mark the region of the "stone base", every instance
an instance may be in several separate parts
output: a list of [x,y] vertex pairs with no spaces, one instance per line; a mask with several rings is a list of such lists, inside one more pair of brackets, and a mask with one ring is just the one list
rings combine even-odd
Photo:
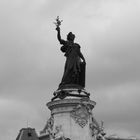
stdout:
[[[51,112],[51,116],[53,119],[53,121],[52,132],[56,134],[58,136],[60,132],[61,137],[62,135],[66,138],[68,138],[72,140],[93,140],[93,138],[91,134],[90,126],[92,114],[92,110],[96,104],[95,102],[90,100],[87,98],[67,98],[67,99],[52,101],[48,103],[47,104],[47,105]],[[58,130],[59,128],[59,131],[55,131]],[[60,129],[61,127],[61,131]]]
[[67,97],[74,97],[79,98],[77,97],[82,98],[89,98],[90,94],[91,93],[89,93],[84,89],[71,88],[73,87],[70,88],[60,89],[54,92],[54,98],[53,96],[52,101],[59,98],[59,99],[63,99]]
[[62,89],[60,90],[65,89],[73,88],[71,89],[75,88],[74,89],[76,88],[77,89],[81,89],[81,90],[85,88],[77,84],[66,84],[64,85],[60,85],[58,89],[58,90]]

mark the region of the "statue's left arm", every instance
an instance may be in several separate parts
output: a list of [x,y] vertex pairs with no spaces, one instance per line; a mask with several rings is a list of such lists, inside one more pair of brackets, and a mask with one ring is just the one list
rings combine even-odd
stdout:
[[84,61],[82,62],[86,64],[85,58],[84,57],[80,50],[80,45],[78,44],[79,49],[78,53],[79,57]]
[[82,53],[81,54],[81,50],[79,54],[80,57],[83,61],[83,63],[86,63],[85,59]]

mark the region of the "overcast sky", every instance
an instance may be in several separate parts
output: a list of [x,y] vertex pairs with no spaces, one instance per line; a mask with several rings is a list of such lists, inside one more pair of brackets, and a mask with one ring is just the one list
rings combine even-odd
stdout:
[[57,89],[62,77],[64,67],[65,59],[60,50],[61,46],[57,40],[56,36],[55,25],[52,23],[58,14],[63,20],[62,27],[61,25],[62,37],[65,39],[68,32],[71,31],[77,36],[75,42],[79,43],[82,51],[86,59],[87,64],[86,77],[86,88],[91,94],[91,99],[97,102],[97,104],[93,112],[96,118],[99,122],[103,119],[105,127],[108,136],[114,134],[120,137],[126,137],[135,136],[140,138],[140,54],[140,37],[140,0],[57,0],[0,0],[0,140],[12,140],[16,138],[18,133],[21,128],[29,126],[35,128],[38,132],[43,128],[50,113],[45,104],[51,100],[54,91]]

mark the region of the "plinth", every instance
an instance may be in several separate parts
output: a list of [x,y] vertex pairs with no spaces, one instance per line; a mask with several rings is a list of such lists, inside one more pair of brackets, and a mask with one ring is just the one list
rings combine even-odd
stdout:
[[[93,101],[86,97],[82,96],[82,92],[81,90],[80,96],[76,97],[76,96],[71,97],[71,96],[66,97],[63,99],[58,99],[47,103],[47,107],[50,109],[51,113],[50,112],[51,115],[44,129],[45,131],[45,128],[50,136],[50,139],[57,139],[61,138],[73,140],[93,140],[93,130],[91,126],[93,123],[93,116],[92,111],[96,104],[97,103]],[[73,90],[73,95],[79,94],[79,92],[75,90]],[[70,90],[67,90],[67,92],[70,92]]]
[[90,111],[94,108],[95,104],[95,102],[90,100],[76,99],[66,99],[62,100],[59,100],[47,103],[48,108],[51,110],[51,113],[54,117],[54,125],[53,130],[55,133],[55,129],[60,127],[62,132],[65,138],[68,138],[72,140],[89,140],[91,139],[90,126],[89,128],[91,116]]

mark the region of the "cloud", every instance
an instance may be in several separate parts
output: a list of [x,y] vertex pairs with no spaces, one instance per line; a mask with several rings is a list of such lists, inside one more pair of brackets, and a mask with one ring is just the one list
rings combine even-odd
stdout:
[[97,90],[96,93],[92,94],[92,98],[97,102],[97,104],[94,110],[94,113],[98,121],[99,120],[103,120],[105,124],[105,130],[106,130],[108,135],[110,135],[114,133],[118,135],[119,137],[124,136],[127,137],[128,135],[125,136],[126,133],[123,134],[125,135],[121,135],[124,133],[119,133],[121,130],[125,132],[126,131],[129,132],[130,135],[128,136],[134,135],[138,137],[139,137],[139,116],[140,118],[139,110],[138,105],[139,107],[139,91],[140,93],[139,83],[129,83],[125,84],[122,84],[106,88],[107,89],[103,88],[102,90]]
[[[60,50],[61,45],[57,42],[56,36],[55,25],[52,23],[58,14],[63,20],[61,31],[62,31],[62,36],[65,40],[67,32],[71,31],[76,34],[76,41],[81,45],[81,49],[87,61],[86,86],[91,94],[91,99],[95,100],[97,103],[95,110],[95,114],[99,120],[105,120],[105,124],[109,133],[113,133],[113,131],[121,135],[138,134],[139,126],[139,115],[138,111],[139,101],[139,87],[140,79],[139,74],[140,68],[139,64],[140,60],[139,51],[140,15],[139,1],[124,0],[122,1],[115,0],[113,1],[109,0],[105,1],[81,0],[67,2],[63,0],[58,1],[50,0],[23,0],[14,0],[12,1],[7,0],[3,1],[0,1],[0,17],[1,15],[0,37],[0,107],[3,118],[1,122],[3,129],[1,128],[3,135],[0,136],[4,139],[9,139],[15,137],[19,130],[20,129],[25,126],[25,118],[30,118],[32,126],[35,126],[39,130],[45,123],[46,119],[49,115],[49,111],[45,107],[46,102],[50,101],[54,91],[57,89],[62,77],[65,59]],[[6,138],[7,132],[8,130],[9,136]],[[18,125],[13,128],[14,124],[20,124]]]
[[[91,74],[93,70],[93,78],[90,76],[88,78],[91,84],[93,81],[96,86],[97,84],[101,87],[101,83],[106,84],[112,85],[113,84],[120,84],[120,82],[137,81],[139,81],[139,68],[140,70],[139,61],[140,60],[139,53],[139,44],[140,46],[139,37],[139,27],[140,19],[136,15],[140,14],[135,12],[138,10],[134,9],[131,8],[131,12],[129,11],[125,12],[125,16],[123,12],[121,16],[122,17],[117,17],[112,23],[109,29],[101,34],[97,35],[96,38],[93,38],[93,45],[92,54],[93,54],[90,58],[90,68],[89,75],[92,75]],[[91,82],[91,78],[94,79]]]
[[[34,125],[40,118],[40,116],[37,111],[31,104],[27,104],[27,102],[17,100],[2,98],[0,100],[0,106],[1,114],[0,112],[1,117],[0,124],[1,128],[0,126],[1,135],[0,138],[3,139],[3,138],[8,139],[16,138],[17,135],[19,130],[24,127],[27,127],[27,121],[29,126],[30,125],[34,126]],[[5,135],[2,135],[3,134]]]

